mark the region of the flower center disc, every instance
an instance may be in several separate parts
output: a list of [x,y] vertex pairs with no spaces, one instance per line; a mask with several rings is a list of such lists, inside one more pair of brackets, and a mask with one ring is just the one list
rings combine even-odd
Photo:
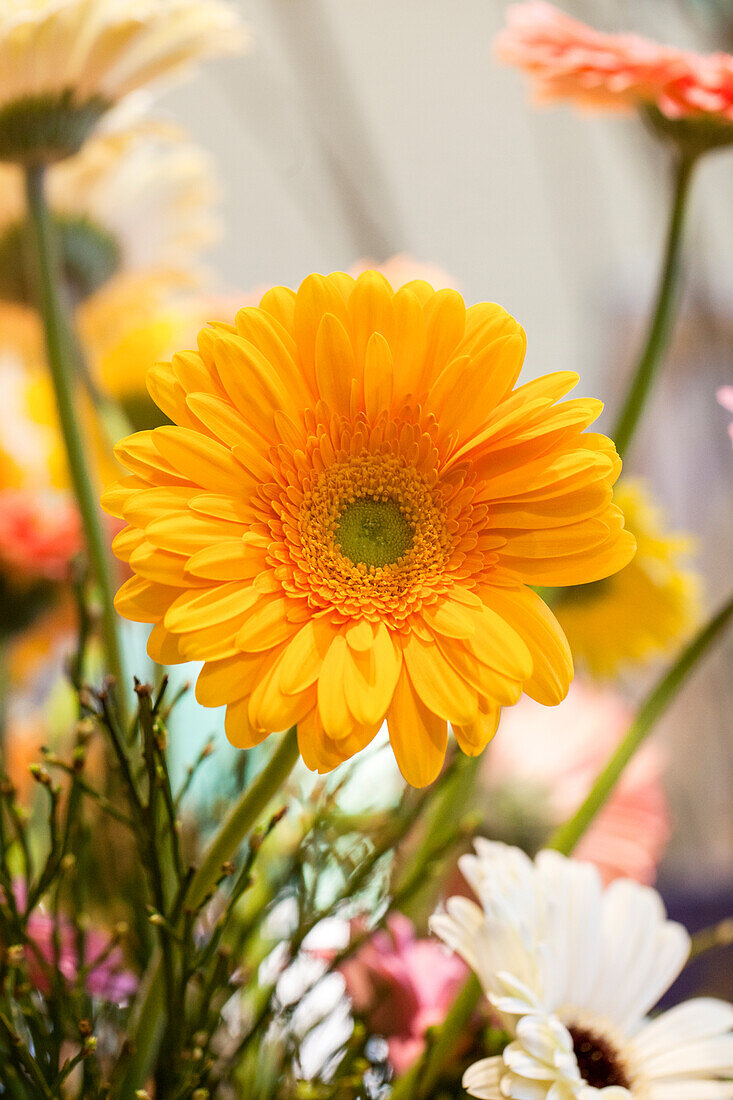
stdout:
[[573,1048],[581,1076],[590,1087],[598,1089],[614,1086],[628,1089],[630,1085],[626,1071],[616,1051],[609,1042],[589,1029],[580,1027],[571,1027],[569,1030],[573,1040]]
[[377,499],[370,497],[362,497],[346,505],[338,520],[335,531],[335,540],[343,554],[355,564],[363,564],[369,567],[379,568],[398,562],[412,547],[414,530],[394,499]]

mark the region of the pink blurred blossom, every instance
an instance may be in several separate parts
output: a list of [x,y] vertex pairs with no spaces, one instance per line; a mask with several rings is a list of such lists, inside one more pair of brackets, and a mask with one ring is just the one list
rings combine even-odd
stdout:
[[545,0],[530,0],[509,6],[506,27],[495,39],[495,54],[500,61],[516,66],[529,74],[539,101],[568,98],[587,106],[621,110],[643,103],[655,104],[669,118],[711,115],[733,120],[733,56],[721,52],[704,55],[663,45],[636,34],[605,34],[569,16]]
[[360,260],[350,268],[349,274],[356,278],[362,273],[369,270],[376,270],[385,276],[395,291],[407,283],[416,280],[422,280],[429,283],[435,289],[457,289],[457,283],[445,270],[436,264],[420,262],[407,253],[399,253],[380,264],[371,259]]
[[[733,386],[722,386],[717,391],[716,396],[719,404],[729,412],[733,414]],[[733,420],[728,427],[728,431],[733,443]]]
[[387,919],[387,930],[377,932],[341,968],[352,1003],[357,1011],[366,1015],[371,1029],[387,1038],[390,1060],[397,1074],[407,1071],[426,1047],[425,1034],[428,1028],[442,1023],[467,975],[467,968],[457,956],[447,953],[438,941],[417,939],[411,921],[400,913],[393,913]]
[[[54,967],[56,955],[55,931],[58,939],[58,971],[70,986],[76,982],[79,970],[75,927],[64,917],[51,915],[37,908],[27,918],[27,934],[31,943],[24,948],[29,980],[41,993],[47,994],[52,990],[47,967]],[[138,988],[138,980],[134,973],[124,968],[124,958],[120,946],[111,947],[111,938],[109,934],[98,929],[90,929],[85,932],[84,943],[85,966],[91,967],[85,978],[85,987],[88,993],[111,1003],[126,1004]],[[26,902],[25,882],[15,881],[13,891],[17,906],[22,910]]]
[[25,489],[5,489],[0,492],[0,563],[10,567],[16,575],[59,581],[66,577],[72,559],[82,546],[81,526],[77,509],[66,494],[51,491],[37,492]]
[[[566,700],[557,707],[547,708],[525,697],[515,707],[504,710],[499,729],[487,755],[486,770],[491,785],[511,785],[546,804],[553,826],[567,819],[580,805],[598,774],[632,722],[633,710],[613,691],[585,685],[575,679]],[[648,742],[634,757],[573,855],[597,865],[606,883],[618,877],[629,877],[647,884],[653,882],[670,833],[669,809],[663,783],[663,756],[658,746]]]

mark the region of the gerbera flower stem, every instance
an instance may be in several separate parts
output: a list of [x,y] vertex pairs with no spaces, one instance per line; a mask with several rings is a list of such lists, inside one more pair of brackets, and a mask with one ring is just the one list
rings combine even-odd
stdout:
[[73,486],[82,518],[90,562],[101,600],[104,643],[109,671],[123,684],[123,670],[118,637],[118,618],[114,609],[110,551],[104,535],[96,492],[87,465],[84,447],[74,407],[74,382],[76,363],[73,337],[60,293],[52,224],[45,198],[44,167],[35,165],[26,169],[26,192],[36,261],[38,306],[44,327],[48,359]]
[[[204,853],[196,872],[191,881],[181,911],[196,912],[222,876],[222,866],[234,857],[241,843],[270,801],[278,794],[298,759],[297,727],[293,726],[285,733],[270,760],[259,775],[244,791]],[[158,1046],[163,1038],[163,1023],[165,1019],[165,982],[160,958],[155,958],[142,983],[140,999],[135,1007],[133,1044],[134,1050],[120,1094],[121,1100],[132,1100],[136,1090],[143,1086],[153,1068]]]
[[546,846],[566,854],[570,854],[610,795],[626,766],[675,696],[689,674],[727,626],[733,614],[733,598],[732,596],[691,641],[644,702],[629,730],[596,780],[591,791],[571,819],[557,829]]
[[675,168],[674,192],[663,263],[654,307],[644,345],[634,373],[631,385],[611,436],[614,440],[619,454],[624,455],[631,441],[647,399],[653,382],[668,345],[673,323],[680,275],[684,227],[693,171],[698,159],[697,152],[684,150],[679,153]]

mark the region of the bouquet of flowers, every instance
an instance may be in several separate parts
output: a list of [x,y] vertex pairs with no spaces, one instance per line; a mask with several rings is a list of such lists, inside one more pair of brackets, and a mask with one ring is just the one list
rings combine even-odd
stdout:
[[540,0],[511,4],[495,55],[528,73],[538,97],[637,113],[668,155],[674,182],[667,244],[649,326],[614,429],[593,431],[603,403],[571,396],[579,375],[563,370],[522,382],[525,330],[497,303],[466,304],[447,274],[402,255],[246,295],[221,294],[202,258],[220,232],[212,159],[157,110],[154,92],[208,58],[242,54],[249,36],[230,0],[5,0],[0,19],[0,426],[0,1096],[13,1100],[446,1100],[466,1095],[492,1100],[733,1100],[733,1005],[708,996],[660,1002],[692,956],[733,939],[730,920],[691,938],[651,885],[670,831],[662,746],[646,738],[731,621],[731,597],[706,618],[690,537],[670,530],[648,485],[621,472],[666,356],[675,311],[688,196],[702,160],[733,143],[733,56],[692,54],[629,34],[601,34]]

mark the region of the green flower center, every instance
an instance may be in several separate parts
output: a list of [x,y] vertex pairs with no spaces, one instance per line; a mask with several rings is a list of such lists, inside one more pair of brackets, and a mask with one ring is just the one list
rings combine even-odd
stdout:
[[411,525],[394,499],[378,499],[364,496],[346,505],[338,520],[335,531],[335,540],[342,553],[354,563],[376,568],[396,563],[411,549],[414,533]]
[[[99,289],[114,275],[121,263],[121,249],[115,238],[101,227],[86,218],[67,215],[54,215],[54,221],[62,269],[69,294],[73,302],[80,302]],[[8,226],[0,238],[0,298],[24,304],[33,304],[35,300],[32,268],[30,262],[33,252],[29,235],[29,226],[25,221]]]

